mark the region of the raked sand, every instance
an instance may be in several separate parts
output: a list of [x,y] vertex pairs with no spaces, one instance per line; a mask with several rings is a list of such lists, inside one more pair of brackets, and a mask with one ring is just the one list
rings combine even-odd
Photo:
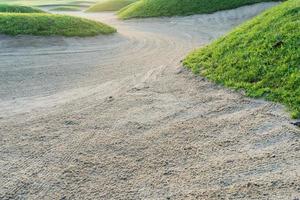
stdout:
[[254,16],[276,3],[263,3],[208,15],[199,15],[183,17],[140,19],[119,22],[112,13],[96,14],[88,14],[77,12],[67,13],[103,21],[118,28],[118,33],[111,36],[101,36],[89,38],[39,37],[20,36],[16,37],[0,36],[0,199],[262,199],[300,199],[300,130],[291,124],[291,120],[283,106],[265,101],[246,98],[241,94],[214,84],[200,77],[196,77],[182,67],[180,61],[189,52],[195,48],[208,43],[244,21]]

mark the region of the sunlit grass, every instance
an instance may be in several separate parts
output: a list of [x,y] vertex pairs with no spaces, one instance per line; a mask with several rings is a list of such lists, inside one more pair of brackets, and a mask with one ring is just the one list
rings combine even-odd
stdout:
[[62,15],[47,14],[31,13],[0,13],[0,34],[15,35],[41,35],[46,36],[51,35],[74,36],[82,36],[80,37],[89,36],[93,36],[101,34],[110,34],[116,32],[114,28],[102,23],[86,19],[77,17]]
[[97,2],[97,0],[0,0],[0,4],[20,5],[35,6],[55,5],[88,5],[86,6],[93,4]]
[[211,44],[192,53],[184,60],[184,65],[191,69],[194,73],[199,74],[223,85],[237,89],[241,89],[245,90],[247,95],[251,97],[263,98],[273,101],[283,103],[290,109],[292,117],[296,118],[300,118],[300,30],[300,0],[290,0],[269,10],[237,28],[229,34],[217,40]]
[[88,12],[93,12],[110,11],[117,11],[124,7],[129,5],[137,1],[138,0],[103,0],[93,5],[86,10]]
[[54,7],[49,10],[52,11],[79,11],[83,9],[79,7],[69,6],[56,6],[58,7]]
[[4,13],[9,13],[7,12],[14,13],[45,13],[45,12],[37,8],[36,8],[25,6],[12,5],[0,4],[0,14],[1,12]]
[[275,1],[280,1],[278,0],[141,0],[122,9],[118,14],[120,18],[125,19],[139,17],[151,17],[168,16],[185,15],[189,15],[205,13],[210,13],[221,10],[230,9],[242,6],[256,3],[260,2]]
[[70,11],[79,10],[83,3],[92,2],[90,1],[85,1],[53,0],[49,1],[39,0],[31,0],[27,1],[23,0],[17,0],[5,1],[1,0],[0,2],[9,2],[9,5],[0,5],[0,12],[2,12],[0,15],[0,34],[15,35],[45,35],[43,36],[51,35],[74,36],[93,36],[101,34],[108,34],[116,32],[114,28],[102,23],[82,18],[69,16],[61,15],[48,14],[41,10],[27,6],[22,6],[16,5],[13,3],[19,4],[26,3],[26,5],[33,3],[40,6],[49,3],[53,6],[53,3],[60,3],[62,5],[67,3],[77,5],[75,6],[63,6],[55,5],[53,9],[64,11]]

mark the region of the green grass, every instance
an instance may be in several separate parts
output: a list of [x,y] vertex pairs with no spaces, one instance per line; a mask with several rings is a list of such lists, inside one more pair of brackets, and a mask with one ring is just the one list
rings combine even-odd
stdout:
[[0,5],[0,13],[4,13],[8,12],[13,13],[45,13],[45,12],[39,9],[26,6],[11,5],[1,4]]
[[79,7],[69,6],[58,6],[60,7],[55,7],[49,10],[52,11],[78,11],[83,10]]
[[231,9],[245,5],[254,4],[254,3],[272,1],[279,1],[277,0],[141,0],[122,9],[118,13],[119,17],[123,19],[135,18],[140,17],[151,17],[168,16],[185,15],[189,15],[206,13],[210,13],[221,10]]
[[249,97],[263,98],[286,105],[289,109],[293,118],[300,118],[300,0],[290,0],[268,10],[262,14],[240,26],[227,35],[215,41],[209,45],[193,52],[184,60],[184,65],[191,69],[194,73],[199,74],[222,85],[237,89],[243,89]]
[[82,18],[63,15],[45,14],[31,13],[27,14],[23,13],[0,13],[0,34],[15,35],[41,35],[46,36],[51,35],[74,36],[93,36],[101,34],[108,34],[116,32],[116,30],[109,26],[102,23]]
[[54,5],[90,5],[95,3],[97,1],[95,0],[0,0],[0,4],[20,5],[33,6],[37,6]]
[[117,11],[137,1],[135,0],[105,0],[93,5],[86,10],[88,12],[93,12],[110,11]]

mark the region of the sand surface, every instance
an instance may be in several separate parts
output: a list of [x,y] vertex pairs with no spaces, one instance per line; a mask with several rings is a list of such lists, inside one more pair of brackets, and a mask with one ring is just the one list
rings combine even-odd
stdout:
[[0,199],[262,199],[300,199],[300,130],[292,125],[288,114],[282,106],[261,100],[254,100],[245,97],[241,94],[218,86],[200,77],[196,77],[181,67],[180,60],[190,51],[224,34],[239,24],[275,4],[271,3],[263,3],[208,15],[201,15],[155,19],[138,19],[126,21],[118,21],[112,13],[96,14],[87,14],[76,12],[67,13],[107,22],[119,29],[116,35],[87,38],[41,37],[20,36],[16,37],[0,36]]

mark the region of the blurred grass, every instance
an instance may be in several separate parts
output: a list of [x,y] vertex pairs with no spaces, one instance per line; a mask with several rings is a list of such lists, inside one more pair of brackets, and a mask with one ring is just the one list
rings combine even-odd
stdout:
[[0,4],[19,5],[34,6],[38,6],[57,5],[83,5],[88,6],[93,4],[97,2],[97,0],[59,0],[0,0]]
[[79,11],[83,10],[82,8],[73,6],[58,6],[54,7],[48,10],[53,11]]
[[93,12],[110,11],[117,11],[124,7],[129,5],[137,1],[138,0],[103,0],[89,7],[86,11],[89,12]]
[[7,12],[16,13],[45,13],[45,12],[39,9],[27,6],[12,5],[0,4],[0,12],[9,13]]

